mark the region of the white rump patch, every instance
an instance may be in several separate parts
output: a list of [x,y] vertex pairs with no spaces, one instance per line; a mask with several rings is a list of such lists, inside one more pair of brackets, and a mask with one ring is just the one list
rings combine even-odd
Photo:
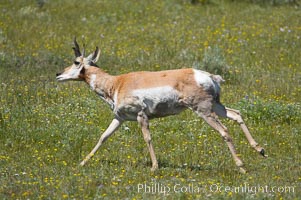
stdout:
[[215,86],[215,85],[213,81],[210,76],[211,74],[208,73],[204,71],[193,69],[194,73],[194,77],[197,83],[202,86],[206,89],[208,89],[213,86]]

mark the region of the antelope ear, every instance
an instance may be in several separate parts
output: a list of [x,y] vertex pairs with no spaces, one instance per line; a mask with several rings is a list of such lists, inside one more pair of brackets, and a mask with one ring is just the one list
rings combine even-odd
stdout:
[[87,57],[88,60],[94,62],[92,63],[96,63],[98,60],[100,55],[100,51],[98,47],[96,47],[96,50],[91,54]]

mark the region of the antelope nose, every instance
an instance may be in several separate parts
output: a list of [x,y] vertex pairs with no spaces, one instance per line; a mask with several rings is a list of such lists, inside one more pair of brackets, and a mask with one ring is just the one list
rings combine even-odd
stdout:
[[63,73],[56,73],[56,76],[59,76]]

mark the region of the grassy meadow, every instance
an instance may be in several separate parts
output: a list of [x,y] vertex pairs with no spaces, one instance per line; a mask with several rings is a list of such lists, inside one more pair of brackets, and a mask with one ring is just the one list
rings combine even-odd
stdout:
[[[301,199],[301,103],[301,9],[295,5],[262,3],[255,1],[206,0],[192,5],[189,0],[146,0],[142,1],[100,0],[79,1],[37,0],[1,0],[0,8],[0,199],[281,199]],[[227,80],[222,86],[222,102],[229,107],[240,110],[255,140],[264,147],[269,157],[265,159],[251,148],[238,125],[227,120],[222,120],[228,128],[248,173],[240,174],[236,168],[226,144],[219,135],[188,109],[180,115],[151,120],[152,138],[159,164],[159,170],[150,172],[151,162],[141,131],[135,122],[125,122],[114,135],[110,137],[84,168],[79,166],[80,161],[90,152],[113,117],[109,107],[104,103],[82,82],[56,83],[55,74],[73,62],[72,42],[75,35],[80,44],[86,43],[87,52],[99,46],[101,50],[101,57],[97,64],[112,75],[142,70],[159,70],[191,67],[205,69],[213,73],[219,73]]]

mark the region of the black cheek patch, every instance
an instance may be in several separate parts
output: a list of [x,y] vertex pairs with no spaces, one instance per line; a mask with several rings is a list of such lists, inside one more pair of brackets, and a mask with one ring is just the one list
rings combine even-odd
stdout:
[[80,72],[80,74],[83,74],[81,75],[85,74],[85,68],[83,66]]
[[79,77],[80,79],[84,79],[85,75],[85,68],[83,67],[80,72]]

